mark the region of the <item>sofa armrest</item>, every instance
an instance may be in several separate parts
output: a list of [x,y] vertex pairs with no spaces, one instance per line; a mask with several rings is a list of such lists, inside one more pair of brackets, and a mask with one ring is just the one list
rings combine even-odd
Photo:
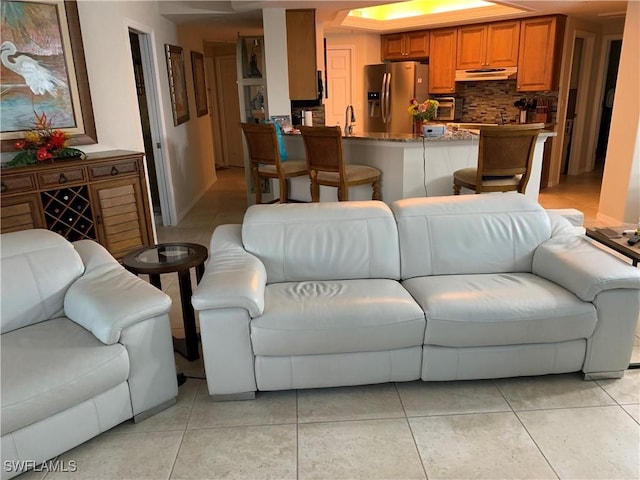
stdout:
[[592,302],[599,293],[606,290],[621,289],[631,289],[640,290],[640,271],[614,256],[592,244],[586,237],[574,235],[567,235],[547,240],[538,247],[534,254],[532,272],[560,285],[569,290],[584,301]]
[[252,318],[261,315],[264,310],[264,293],[266,282],[266,271],[264,266],[258,258],[244,250],[241,238],[241,225],[222,225],[216,228],[212,237],[210,247],[210,254],[203,277],[192,296],[192,304],[197,311],[215,308],[229,308],[238,307],[245,308]]
[[106,344],[112,344],[119,341],[122,330],[146,319],[168,313],[171,306],[171,299],[167,295],[123,268],[100,244],[89,240],[74,241],[74,246],[81,257],[85,266],[85,273],[70,286],[65,296],[64,307],[66,316],[90,331],[101,341]]

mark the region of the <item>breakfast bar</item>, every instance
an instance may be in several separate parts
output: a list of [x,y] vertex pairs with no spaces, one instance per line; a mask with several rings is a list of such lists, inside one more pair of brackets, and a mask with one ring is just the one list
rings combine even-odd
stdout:
[[[455,131],[447,130],[444,136],[428,137],[412,134],[356,133],[343,137],[343,149],[346,162],[377,167],[381,172],[381,188],[382,200],[386,203],[405,198],[431,196],[453,195],[453,172],[459,169],[477,166],[479,136],[476,131],[462,130]],[[533,168],[525,195],[535,200],[538,198],[544,147],[544,143],[548,137],[555,135],[553,131],[545,131],[539,135],[534,153]],[[290,191],[290,198],[301,201],[310,201],[309,182],[307,177],[291,178]],[[305,159],[303,140],[300,135],[290,134],[283,136],[288,158]],[[371,191],[368,186],[359,186],[349,189],[349,200],[371,200]],[[320,201],[337,201],[336,189],[321,187]],[[272,188],[277,192],[277,182],[273,182]],[[473,192],[463,189],[461,193],[468,194]]]

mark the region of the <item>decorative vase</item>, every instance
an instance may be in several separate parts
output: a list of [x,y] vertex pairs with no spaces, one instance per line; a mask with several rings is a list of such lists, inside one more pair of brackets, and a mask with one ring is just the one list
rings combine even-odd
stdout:
[[422,130],[423,120],[416,120],[414,123],[414,128],[413,133],[419,135],[423,134],[422,133]]

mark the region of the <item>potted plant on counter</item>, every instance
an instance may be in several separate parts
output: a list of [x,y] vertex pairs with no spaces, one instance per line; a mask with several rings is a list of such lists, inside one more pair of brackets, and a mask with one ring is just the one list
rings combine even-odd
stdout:
[[431,99],[427,99],[420,103],[416,98],[411,98],[408,109],[408,113],[414,117],[414,133],[419,134],[422,132],[422,125],[434,119],[437,114],[437,109],[439,105],[438,101]]

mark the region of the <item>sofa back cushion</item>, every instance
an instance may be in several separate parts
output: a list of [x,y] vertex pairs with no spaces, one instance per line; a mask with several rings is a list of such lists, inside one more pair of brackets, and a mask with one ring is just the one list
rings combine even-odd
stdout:
[[399,279],[400,270],[398,236],[395,220],[388,206],[380,201],[331,202],[300,204],[258,205],[250,206],[245,215],[242,228],[242,238],[245,249],[262,261],[266,269],[268,283],[292,281],[380,278]]
[[63,315],[63,304],[64,296],[70,284],[83,274],[84,267],[80,257],[71,243],[56,233],[41,229],[36,229],[2,234],[0,253],[1,295],[1,334],[26,326]]
[[428,275],[502,273],[531,271],[533,254],[538,245],[551,237],[551,225],[547,214],[539,204],[517,192],[405,199],[394,202],[391,207],[396,217],[399,232],[401,259],[401,275],[403,279]]

